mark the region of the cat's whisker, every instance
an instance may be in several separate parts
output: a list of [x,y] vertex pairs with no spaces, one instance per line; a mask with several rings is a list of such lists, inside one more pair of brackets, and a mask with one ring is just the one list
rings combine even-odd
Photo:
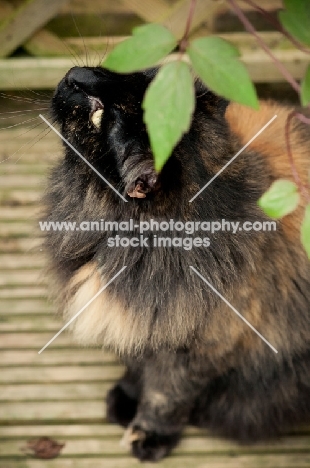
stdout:
[[[45,108],[33,109],[20,110],[12,111],[0,112],[0,115],[11,114],[15,114],[11,117],[19,117],[17,116],[22,115],[27,112],[32,112],[41,110],[45,110],[49,108],[50,107],[43,107]],[[10,118],[10,116],[8,117],[2,117],[5,118]],[[14,115],[16,114],[20,114],[18,115]]]
[[50,96],[46,93],[42,91],[43,92],[37,92],[34,90],[29,88],[25,88],[27,91],[37,96],[41,97],[45,97],[49,99],[50,99]]
[[[83,45],[85,53],[86,62],[86,66],[90,66],[88,64],[88,53],[85,42],[84,38],[81,33],[79,29],[76,21],[72,13],[71,12],[71,16],[75,27],[77,32],[83,43]],[[81,60],[82,62],[83,64],[83,60]]]
[[0,97],[4,99],[8,99],[13,101],[30,103],[33,105],[39,105],[48,104],[50,103],[50,99],[48,100],[39,100],[31,99],[14,95],[13,96],[0,92]]
[[71,61],[74,67],[75,66],[80,66],[80,58],[78,53],[74,52],[74,51],[63,39],[62,42],[67,49],[71,57]]
[[[0,161],[0,164],[4,163],[4,162],[9,160],[13,158],[20,150],[33,142],[37,137],[39,135],[43,132],[41,131],[40,133],[33,138],[22,145],[12,154],[8,157]],[[26,131],[19,134],[18,137],[18,138],[28,133],[43,124],[42,123],[41,121],[34,125],[33,125],[26,130]]]
[[[35,140],[32,145],[28,147],[28,151],[30,149],[36,144],[44,138],[50,133],[51,129],[50,128],[46,128],[39,132],[39,133],[35,138],[37,140]],[[19,156],[19,158],[13,163],[16,164],[17,164],[22,157],[25,153],[24,153]],[[41,135],[43,135],[39,138],[38,137]]]
[[109,40],[107,40],[104,52],[100,55],[101,54],[98,54],[99,62],[98,66],[102,66],[102,64],[104,60],[105,57],[107,56],[110,44],[110,38],[107,39]]
[[74,49],[61,37],[59,37],[59,39],[67,50],[69,52],[70,58],[71,61],[73,66],[81,66],[80,62],[80,58],[78,53],[74,51]]
[[17,123],[6,127],[1,128],[0,130],[4,130],[16,127],[22,125],[26,123],[31,122],[37,119],[37,117],[33,117],[33,118]]
[[[104,59],[107,55],[110,45],[110,40],[112,41],[113,39],[109,36],[106,43],[104,52],[102,54],[98,54],[99,56],[99,62],[98,66],[102,66],[103,61]],[[100,32],[100,36],[101,38],[102,30],[102,26],[101,28]],[[102,18],[102,25],[104,24],[104,18]]]
[[[21,111],[21,113],[11,115],[7,115],[1,116],[5,113],[0,113],[0,119],[0,120],[4,120],[15,119],[19,117],[25,117],[27,116],[26,112],[34,112],[34,110],[31,110],[27,111]],[[45,107],[47,108],[36,109],[36,111],[42,110],[46,110],[49,108]]]
[[[44,96],[49,98],[48,100],[44,99],[38,99],[43,97],[42,93],[37,92],[28,88],[26,88],[21,92],[21,96],[20,97],[26,101],[30,101],[31,103],[36,104],[44,102],[48,102],[50,100],[50,96]],[[39,97],[33,97],[32,94],[33,94]]]
[[[4,116],[0,117],[0,120],[4,120],[15,119],[18,117],[24,117],[28,115],[24,113],[23,113],[16,115]],[[25,122],[21,122],[20,124],[24,123]]]

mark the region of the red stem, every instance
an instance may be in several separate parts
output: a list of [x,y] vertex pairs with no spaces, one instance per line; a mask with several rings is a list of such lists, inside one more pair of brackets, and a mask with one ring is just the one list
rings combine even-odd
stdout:
[[304,196],[308,203],[310,203],[309,187],[304,185],[300,177],[295,164],[293,156],[291,147],[290,134],[290,129],[292,120],[294,117],[299,119],[304,123],[310,125],[310,119],[303,115],[293,110],[288,116],[286,121],[285,128],[285,137],[287,149],[287,153],[288,155],[292,173],[293,176],[300,193]]
[[310,50],[306,48],[296,39],[289,33],[285,30],[280,22],[265,10],[251,0],[241,0],[245,3],[251,6],[263,15],[268,21],[271,24],[280,32],[293,43],[296,47],[298,49],[307,54],[310,54]]
[[191,0],[191,2],[189,12],[187,19],[185,30],[184,34],[179,43],[179,48],[182,53],[185,53],[186,50],[188,45],[188,38],[192,21],[193,19],[195,9],[197,0]]
[[[278,60],[258,34],[254,27],[237,4],[235,0],[227,0],[242,23],[247,31],[254,36],[262,48],[272,59],[277,67],[284,77],[291,85],[296,92],[300,95],[301,91],[301,87],[293,77]],[[299,112],[293,111],[287,117],[285,128],[285,138],[288,156],[293,177],[299,190],[300,194],[302,194],[308,203],[310,203],[309,185],[304,185],[300,177],[295,164],[292,152],[290,137],[290,130],[292,119],[295,117],[305,124],[310,125],[310,118],[307,117]],[[256,8],[270,19],[271,19],[267,12],[259,7],[251,0],[242,0],[246,3]],[[295,39],[290,37],[290,35],[283,29],[280,23],[275,27],[281,27],[280,31],[287,37],[299,48],[301,48],[299,42],[295,43]],[[274,24],[276,21],[272,19]]]
[[278,60],[271,51],[265,43],[257,33],[257,32],[251,23],[247,18],[234,0],[227,0],[230,4],[244,26],[246,30],[254,36],[260,45],[262,49],[266,52],[273,61],[281,73],[290,84],[297,93],[300,94],[300,86],[290,73],[286,69]]

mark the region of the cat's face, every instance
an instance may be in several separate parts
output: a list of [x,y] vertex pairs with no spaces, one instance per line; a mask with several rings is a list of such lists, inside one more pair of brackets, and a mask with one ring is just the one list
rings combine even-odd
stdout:
[[145,197],[147,193],[154,189],[157,182],[157,176],[154,170],[153,161],[146,129],[143,120],[143,114],[141,105],[145,91],[156,71],[123,75],[114,73],[99,67],[94,68],[86,67],[73,67],[59,84],[55,92],[52,103],[53,114],[60,125],[63,136],[85,157],[93,164],[100,167],[105,175],[117,183],[119,175],[124,181],[127,194],[134,197],[141,198]]
[[[52,103],[53,114],[60,126],[63,136],[108,179],[129,197],[150,199],[161,191],[169,191],[174,183],[181,185],[180,174],[189,167],[193,153],[198,154],[202,147],[206,147],[207,141],[201,139],[201,135],[214,135],[214,121],[222,120],[226,103],[211,93],[200,83],[196,81],[196,108],[192,125],[187,135],[183,138],[160,175],[155,172],[153,158],[145,125],[143,121],[142,101],[147,87],[156,74],[156,69],[126,75],[116,74],[100,67],[75,67],[70,70],[59,84],[55,92]],[[78,159],[67,149],[67,155],[73,162]]]

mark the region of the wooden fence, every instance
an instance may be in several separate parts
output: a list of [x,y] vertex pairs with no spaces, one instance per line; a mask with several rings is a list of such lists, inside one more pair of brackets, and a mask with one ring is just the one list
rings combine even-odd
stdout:
[[[148,22],[159,22],[165,25],[178,37],[182,36],[189,7],[190,0],[92,0],[87,2],[82,0],[0,0],[0,67],[0,89],[54,88],[56,84],[73,63],[101,63],[103,56],[116,44],[129,35],[133,27]],[[275,82],[284,80],[271,60],[257,45],[256,41],[238,25],[238,20],[231,12],[226,0],[198,0],[190,33],[192,38],[214,33],[218,34],[240,47],[243,60],[247,65],[253,79],[257,82]],[[242,0],[237,1],[258,24],[261,36],[294,77],[298,79],[303,76],[309,61],[309,56],[291,46],[289,42],[259,18]],[[282,0],[259,0],[258,4],[273,13],[282,7]]]

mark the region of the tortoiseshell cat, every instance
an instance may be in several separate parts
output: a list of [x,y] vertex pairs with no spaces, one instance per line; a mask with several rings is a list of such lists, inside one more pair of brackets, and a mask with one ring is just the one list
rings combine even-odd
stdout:
[[[60,231],[47,233],[45,240],[65,321],[73,317],[124,265],[128,267],[71,323],[71,330],[80,344],[103,346],[116,352],[127,366],[126,374],[109,393],[107,399],[109,419],[128,428],[126,435],[133,454],[141,460],[160,460],[176,445],[186,424],[211,428],[214,432],[245,442],[274,436],[294,425],[310,420],[310,265],[299,239],[303,206],[278,223],[276,232],[250,231],[222,231],[210,236],[210,247],[198,246],[188,250],[178,247],[153,247],[109,247],[107,241],[112,233],[96,231]],[[127,204],[65,144],[63,158],[52,171],[44,201],[47,221],[107,220],[119,222],[133,219],[135,223],[147,220],[206,221],[222,219],[243,222],[267,221],[266,217],[258,207],[257,200],[276,178],[292,178],[284,141],[284,123],[290,109],[272,102],[262,102],[258,112],[215,96],[197,80],[196,85],[196,108],[190,130],[179,143],[160,174],[156,173],[141,108],[144,91],[157,70],[119,76],[102,68],[73,67],[59,84],[53,98],[52,110],[63,135],[126,199]],[[302,177],[307,177],[309,166],[310,139],[308,127],[295,121],[292,138],[295,163]],[[259,137],[190,204],[189,200],[277,113],[277,118]],[[277,354],[235,314],[224,301],[197,276],[191,265],[277,349]],[[128,239],[138,235],[135,230],[120,233]],[[187,237],[186,232],[177,232],[178,237]],[[198,230],[197,236],[205,237],[206,233]],[[152,241],[156,232],[149,232],[148,236]]]

